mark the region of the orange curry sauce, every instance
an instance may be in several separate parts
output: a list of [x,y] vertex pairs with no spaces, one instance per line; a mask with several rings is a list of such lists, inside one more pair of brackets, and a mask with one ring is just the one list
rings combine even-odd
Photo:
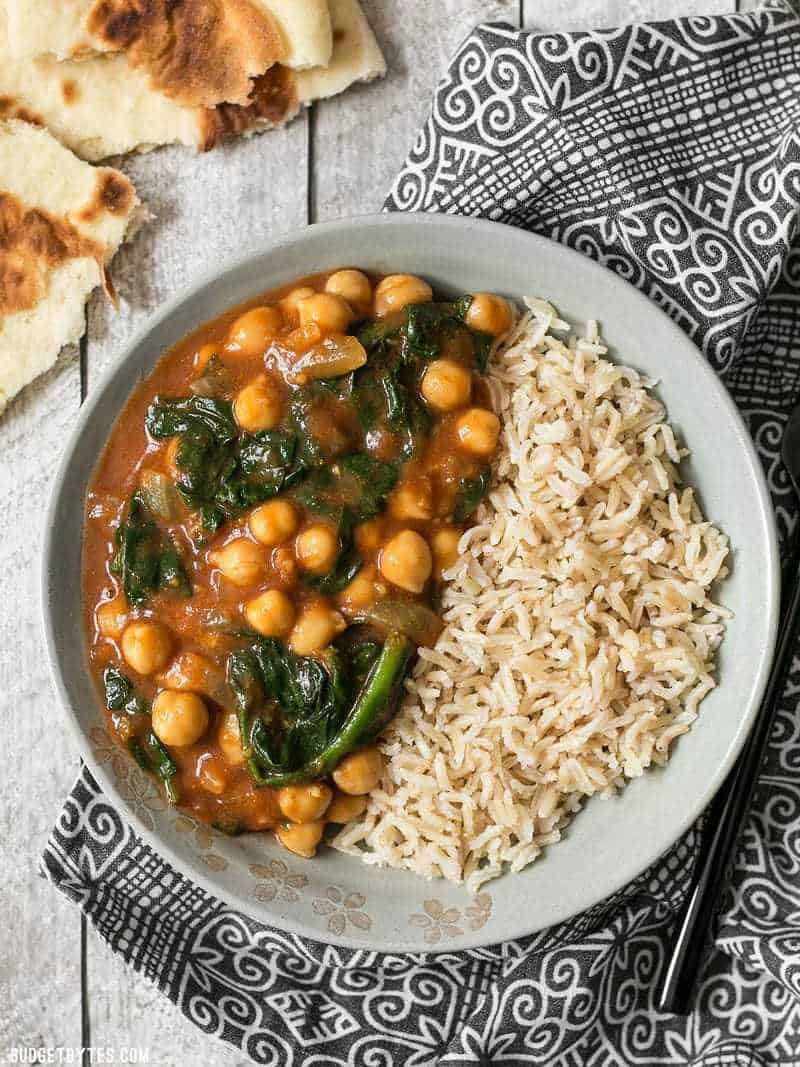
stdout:
[[[456,560],[458,539],[470,520],[463,499],[464,488],[485,473],[496,448],[500,423],[490,411],[489,393],[476,362],[471,336],[487,345],[509,329],[513,314],[505,301],[485,293],[467,298],[461,326],[441,334],[436,349],[415,361],[411,388],[428,421],[413,458],[402,460],[403,433],[383,414],[366,427],[348,391],[319,389],[331,372],[343,380],[367,349],[351,341],[369,322],[403,322],[410,306],[433,300],[425,281],[403,274],[379,279],[350,269],[301,279],[244,304],[203,325],[169,351],[133,393],[117,421],[98,464],[88,493],[83,551],[83,609],[92,672],[102,695],[104,673],[110,667],[120,670],[141,700],[140,710],[105,710],[108,729],[123,746],[153,728],[177,767],[173,783],[179,804],[197,819],[239,830],[276,829],[284,845],[301,855],[312,856],[325,824],[359,816],[381,769],[372,745],[366,767],[340,767],[320,781],[276,789],[255,783],[244,758],[234,704],[225,683],[226,661],[238,634],[256,630],[303,656],[318,658],[379,602],[435,606],[441,572]],[[213,367],[213,396],[231,404],[240,430],[284,429],[292,398],[317,382],[316,399],[304,424],[335,473],[341,458],[358,452],[395,467],[398,479],[376,515],[355,525],[352,538],[362,567],[342,589],[324,596],[312,581],[333,568],[339,544],[337,522],[304,507],[294,486],[271,499],[286,502],[276,527],[269,510],[259,525],[259,506],[228,516],[215,533],[203,529],[194,510],[172,491],[173,513],[156,518],[159,531],[172,540],[191,584],[191,596],[156,590],[142,605],[128,604],[119,575],[112,571],[120,523],[126,519],[132,495],[155,474],[170,488],[179,480],[177,437],[155,438],[146,431],[145,416],[155,398],[188,397]],[[179,721],[184,709],[168,703],[176,693],[194,693],[193,724]],[[275,310],[243,319],[245,312],[266,307]],[[387,635],[378,627],[369,631],[378,643]],[[270,590],[282,595],[259,601]]]

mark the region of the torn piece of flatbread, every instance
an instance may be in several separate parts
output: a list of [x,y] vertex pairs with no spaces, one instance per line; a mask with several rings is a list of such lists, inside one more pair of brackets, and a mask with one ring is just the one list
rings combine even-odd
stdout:
[[[358,0],[329,0],[334,42],[333,54],[327,67],[293,72],[280,68],[273,68],[255,81],[252,105],[246,108],[223,105],[206,112],[203,121],[204,136],[203,147],[207,149],[219,141],[235,134],[251,135],[264,129],[284,124],[294,116],[301,105],[307,106],[316,101],[338,95],[356,82],[367,82],[385,74],[386,66],[383,56]],[[284,118],[280,119],[280,111],[291,98],[295,111],[289,107]]]
[[330,64],[324,70],[292,71],[278,64],[257,80],[250,106],[223,105],[215,109],[184,108],[151,89],[143,72],[131,69],[121,55],[97,56],[80,61],[61,62],[46,56],[36,59],[16,59],[10,54],[4,18],[9,0],[0,0],[0,117],[19,117],[46,125],[57,138],[84,159],[95,161],[135,150],[144,151],[160,145],[175,143],[206,149],[226,137],[238,134],[248,135],[285,124],[293,118],[304,104],[338,93],[356,81],[369,80],[386,72],[382,55],[357,0],[330,0],[330,13],[335,46]]
[[179,104],[190,107],[213,107],[221,101],[245,105],[250,101],[253,80],[277,62],[293,70],[329,64],[332,52],[332,27],[326,0],[121,0],[8,0],[10,49],[15,57],[51,55],[59,59],[79,58],[96,53],[123,53],[129,65],[145,74],[149,86]]
[[107,266],[137,217],[139,203],[133,185],[125,175],[108,167],[96,168],[82,162],[44,130],[16,120],[0,122],[0,411],[21,388],[50,367],[64,346],[75,342],[84,334],[84,306],[91,292],[102,282],[111,292]]
[[297,74],[298,90],[301,101],[307,103],[334,96],[344,91],[355,82],[368,82],[386,74],[386,64],[381,50],[358,0],[330,0],[330,11],[333,28],[334,48],[330,63],[326,66],[303,71]]

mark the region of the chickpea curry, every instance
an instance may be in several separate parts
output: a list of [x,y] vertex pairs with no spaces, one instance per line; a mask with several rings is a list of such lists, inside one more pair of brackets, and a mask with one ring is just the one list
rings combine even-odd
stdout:
[[383,769],[375,739],[395,714],[416,648],[434,643],[441,629],[436,597],[443,572],[457,560],[459,540],[488,487],[500,428],[483,375],[492,346],[512,326],[512,306],[490,293],[441,302],[422,278],[401,274],[375,279],[356,269],[344,269],[297,282],[207,323],[166,354],[133,394],[111,434],[88,493],[84,548],[84,601],[92,670],[103,694],[108,727],[142,767],[160,779],[170,801],[228,833],[272,829],[285,847],[302,856],[313,856],[327,823],[346,823],[362,813]]

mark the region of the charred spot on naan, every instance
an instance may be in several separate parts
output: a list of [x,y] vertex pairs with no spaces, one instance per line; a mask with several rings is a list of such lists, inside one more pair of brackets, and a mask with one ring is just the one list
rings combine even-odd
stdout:
[[287,52],[281,31],[269,14],[250,0],[96,0],[87,17],[87,30],[107,51],[124,51],[131,66],[144,70],[154,88],[184,106],[208,107],[227,100],[244,106],[249,100],[252,87],[251,75],[266,70],[284,58]]
[[62,99],[66,105],[71,106],[76,103],[80,95],[80,91],[75,81],[71,79],[64,79],[61,83],[60,87]]
[[205,109],[201,117],[201,151],[208,151],[224,139],[245,133],[258,125],[280,126],[289,121],[299,111],[299,103],[294,72],[277,64],[254,80],[251,101],[247,106],[221,104],[212,109]]
[[17,119],[39,127],[44,127],[45,123],[42,117],[25,106],[12,97],[7,95],[0,95],[0,119]]
[[100,243],[82,234],[68,221],[37,208],[29,208],[13,195],[0,192],[0,316],[31,309],[43,298],[47,289],[47,273],[72,259],[85,258],[95,259],[105,279],[104,250]]
[[104,213],[122,217],[127,216],[132,208],[135,197],[134,187],[121,173],[108,168],[97,169],[96,185],[91,201],[78,211],[77,217],[81,222],[90,223],[96,220]]

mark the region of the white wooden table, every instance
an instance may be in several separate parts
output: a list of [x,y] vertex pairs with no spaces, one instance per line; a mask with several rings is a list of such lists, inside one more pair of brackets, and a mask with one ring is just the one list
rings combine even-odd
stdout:
[[713,14],[756,5],[748,0],[598,0],[366,0],[366,10],[387,57],[388,78],[314,107],[291,126],[203,156],[172,148],[123,162],[156,219],[114,261],[114,277],[122,302],[117,313],[98,295],[88,310],[88,334],[79,352],[67,351],[50,373],[13,402],[0,424],[0,710],[4,757],[0,781],[0,1064],[14,1045],[61,1048],[110,1047],[142,1049],[158,1067],[189,1064],[244,1065],[251,1061],[229,1047],[198,1032],[166,999],[112,955],[74,908],[36,875],[38,859],[61,804],[79,769],[78,752],[48,679],[40,631],[38,582],[42,525],[52,473],[83,396],[129,336],[166,299],[202,270],[272,235],[314,222],[378,210],[425,111],[433,88],[452,51],[475,23],[493,19],[545,29],[592,28],[685,14]]

